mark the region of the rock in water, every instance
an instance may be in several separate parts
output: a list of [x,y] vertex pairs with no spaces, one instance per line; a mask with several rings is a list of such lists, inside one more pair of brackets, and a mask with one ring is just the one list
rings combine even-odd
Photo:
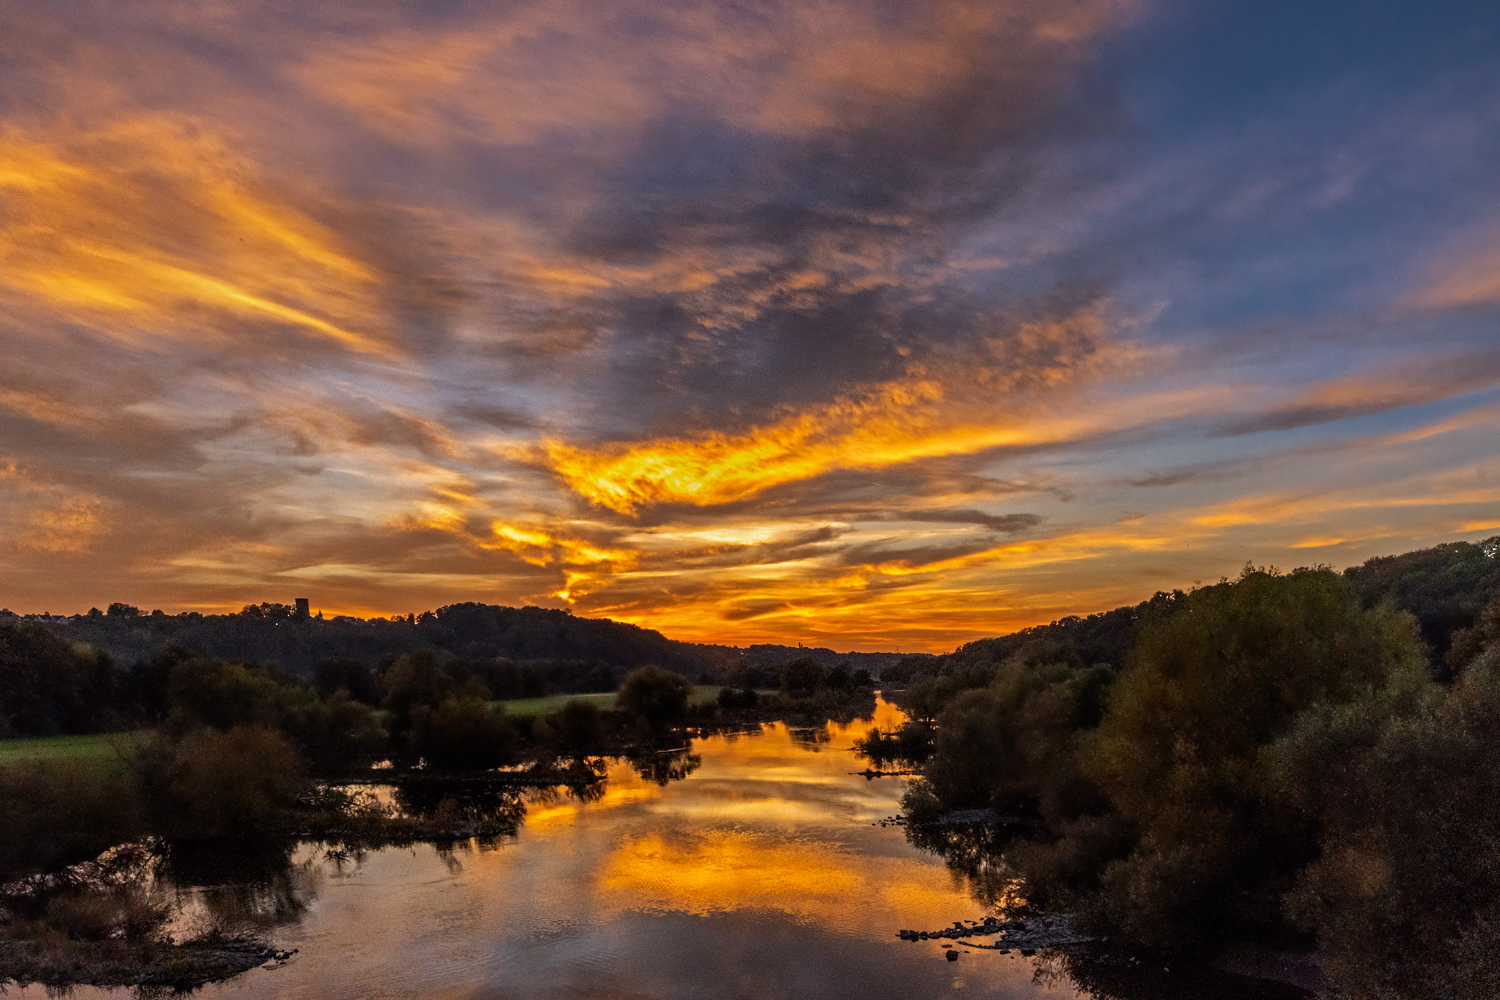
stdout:
[[956,961],[960,954],[955,950],[950,949],[946,953],[946,957],[947,961],[952,962]]

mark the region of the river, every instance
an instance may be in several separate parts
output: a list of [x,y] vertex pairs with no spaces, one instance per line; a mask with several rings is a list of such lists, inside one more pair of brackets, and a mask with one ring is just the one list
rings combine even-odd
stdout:
[[[909,846],[901,827],[880,822],[898,811],[903,782],[899,777],[865,778],[850,745],[873,725],[891,729],[902,716],[881,700],[874,720],[797,732],[775,723],[756,732],[696,739],[691,749],[699,762],[687,777],[658,784],[624,763],[612,767],[601,798],[585,802],[566,793],[531,800],[515,837],[443,852],[431,846],[377,850],[356,858],[332,857],[309,845],[299,849],[279,891],[295,912],[268,933],[278,947],[298,950],[293,958],[202,989],[201,996],[215,1000],[378,998],[675,998],[919,998],[949,996],[1063,999],[1083,995],[1067,982],[1036,982],[1033,959],[966,948],[950,963],[944,943],[899,941],[899,928],[936,929],[986,913],[939,858]],[[127,993],[82,988],[79,997]],[[42,997],[39,986],[18,995]]]

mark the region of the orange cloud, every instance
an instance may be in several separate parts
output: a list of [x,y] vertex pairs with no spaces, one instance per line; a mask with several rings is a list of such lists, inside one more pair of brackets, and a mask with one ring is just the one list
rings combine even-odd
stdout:
[[[780,0],[764,13],[749,17],[732,6],[704,3],[677,5],[667,14],[657,5],[630,0],[602,9],[576,0],[554,0],[517,8],[465,28],[423,33],[407,29],[342,42],[314,50],[287,72],[322,100],[353,110],[368,126],[395,141],[422,146],[464,137],[508,144],[531,143],[559,130],[600,132],[633,127],[683,101],[703,102],[737,126],[798,136],[829,127],[854,127],[942,94],[976,77],[994,73],[993,46],[1004,45],[1012,72],[998,74],[1012,87],[1029,89],[1077,59],[1079,44],[1103,31],[1124,5],[1113,0],[1074,0],[1045,7],[991,0],[943,0],[909,9],[900,18],[858,4]],[[1014,114],[1026,115],[1025,102],[1017,101]]]
[[511,551],[524,561],[538,567],[559,566],[563,568],[566,583],[554,596],[570,601],[591,591],[607,576],[630,570],[638,562],[636,553],[625,550],[604,548],[576,538],[553,534],[537,528],[519,528],[496,521],[492,526],[492,539],[480,543],[483,548]]
[[40,393],[0,388],[0,407],[11,412],[35,421],[69,427],[83,427],[100,422],[103,415],[86,406],[70,404],[50,398]]
[[106,334],[136,343],[160,336],[199,342],[242,338],[246,325],[286,329],[363,353],[387,354],[368,298],[374,277],[367,268],[336,248],[334,235],[306,216],[272,201],[257,183],[252,169],[211,132],[185,119],[150,117],[123,122],[61,143],[13,130],[0,135],[0,203],[6,210],[0,229],[0,289],[18,309],[41,309],[79,320]]
[[1050,430],[1033,425],[987,426],[946,422],[941,407],[945,397],[942,386],[927,378],[885,384],[863,397],[841,399],[834,404],[737,435],[713,433],[696,438],[673,438],[587,451],[552,440],[545,444],[545,461],[575,492],[601,505],[625,514],[646,503],[679,502],[704,506],[742,499],[781,484],[807,479],[839,468],[876,468],[934,456],[971,453],[999,447],[1032,444],[1051,438]]
[[[1088,365],[1037,368],[993,369],[979,365],[963,373],[950,373],[944,378],[918,376],[879,385],[864,394],[841,397],[833,403],[736,434],[717,432],[586,449],[552,439],[543,444],[541,461],[579,495],[602,506],[626,514],[656,502],[709,506],[744,499],[784,484],[806,480],[838,469],[875,469],[941,456],[974,454],[995,449],[1052,445],[1201,411],[1223,395],[1216,387],[1162,393],[1054,411],[1034,401],[1032,388],[1054,388],[1089,371]],[[1024,383],[1005,399],[1006,381]],[[964,387],[951,394],[946,385]]]
[[104,527],[107,502],[98,496],[38,478],[13,460],[0,459],[0,511],[9,527],[7,541],[23,549],[46,553],[75,553],[87,550]]
[[1479,253],[1449,260],[1435,276],[1434,280],[1414,297],[1414,304],[1428,308],[1449,308],[1500,303],[1500,250],[1490,249]]

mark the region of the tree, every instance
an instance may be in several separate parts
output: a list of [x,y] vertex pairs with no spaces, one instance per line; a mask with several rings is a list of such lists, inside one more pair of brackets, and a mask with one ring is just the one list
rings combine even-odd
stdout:
[[175,742],[162,738],[147,746],[140,756],[141,787],[152,817],[153,829],[170,839],[191,841],[250,837],[282,826],[303,785],[304,764],[296,749],[281,734],[261,726],[238,726],[227,731],[201,730]]
[[602,739],[604,729],[603,714],[592,702],[574,699],[566,703],[556,717],[557,730],[562,746],[576,754],[585,754],[596,748]]
[[120,675],[108,657],[88,647],[68,645],[43,627],[22,621],[0,623],[0,737],[92,732],[120,726]]
[[1430,688],[1423,645],[1412,617],[1388,605],[1366,610],[1349,582],[1327,570],[1299,571],[1286,576],[1248,569],[1236,583],[1206,587],[1186,596],[1183,608],[1144,624],[1131,664],[1111,691],[1107,711],[1088,754],[1088,772],[1140,834],[1135,849],[1105,872],[1105,901],[1115,923],[1137,940],[1171,946],[1281,925],[1281,896],[1292,875],[1315,856],[1314,818],[1278,793],[1268,763],[1268,749],[1294,728],[1303,713],[1374,698],[1419,701]]
[[385,672],[381,679],[384,696],[382,704],[391,714],[390,728],[393,735],[401,734],[410,728],[414,710],[419,707],[433,708],[456,693],[453,679],[441,667],[436,654],[430,650],[420,650],[397,659]]
[[655,666],[646,666],[637,669],[627,676],[621,687],[618,698],[619,708],[641,719],[656,730],[681,722],[685,716],[693,685],[682,676]]
[[379,684],[373,671],[363,663],[350,657],[335,657],[318,662],[313,673],[315,687],[323,698],[330,698],[339,690],[345,691],[353,700],[373,705],[378,704],[380,700]]
[[825,685],[828,679],[829,671],[811,656],[799,656],[788,661],[781,669],[779,676],[780,689],[790,695],[802,697],[810,695],[819,687]]
[[1500,593],[1497,594],[1480,614],[1475,624],[1454,633],[1446,661],[1451,672],[1457,676],[1473,660],[1489,648],[1500,645]]
[[515,756],[518,735],[501,707],[491,708],[479,698],[449,698],[434,708],[420,706],[413,711],[409,740],[413,753],[423,757],[429,767],[444,770],[485,770],[512,762]]
[[1500,995],[1500,756],[1500,649],[1492,649],[1467,667],[1452,690],[1425,701],[1416,712],[1392,711],[1380,704],[1310,715],[1275,749],[1291,792],[1321,813],[1321,855],[1300,877],[1288,900],[1289,911],[1300,926],[1316,935],[1334,984],[1343,996],[1402,997],[1411,1000],[1476,1000]]

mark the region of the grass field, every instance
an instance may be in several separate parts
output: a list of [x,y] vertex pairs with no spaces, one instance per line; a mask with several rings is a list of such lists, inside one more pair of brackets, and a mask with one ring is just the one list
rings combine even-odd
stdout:
[[139,733],[118,733],[49,737],[29,739],[0,740],[0,767],[31,760],[57,761],[72,760],[102,769],[122,764],[122,757],[140,737]]
[[[560,694],[540,698],[518,699],[498,702],[511,716],[528,716],[549,714],[558,711],[568,702],[574,700],[590,702],[599,708],[606,710],[614,708],[616,703],[616,692],[590,694]],[[697,685],[690,699],[692,704],[702,704],[716,701],[721,687],[713,685]]]

